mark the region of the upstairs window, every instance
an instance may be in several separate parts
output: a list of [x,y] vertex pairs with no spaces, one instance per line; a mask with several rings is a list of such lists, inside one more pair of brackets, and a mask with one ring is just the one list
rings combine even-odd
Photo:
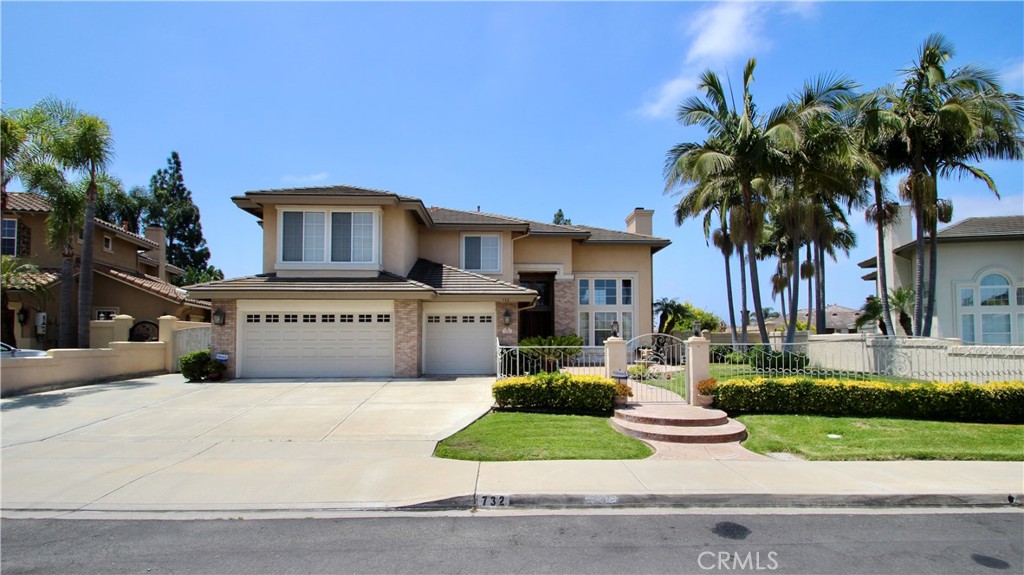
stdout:
[[376,262],[377,230],[377,219],[371,211],[281,211],[281,261],[291,263],[318,263],[371,264]]
[[465,235],[463,239],[463,257],[462,268],[470,271],[494,273],[500,272],[500,237],[496,235]]
[[3,255],[17,256],[17,231],[18,221],[14,219],[2,219],[2,242],[0,242],[0,252]]

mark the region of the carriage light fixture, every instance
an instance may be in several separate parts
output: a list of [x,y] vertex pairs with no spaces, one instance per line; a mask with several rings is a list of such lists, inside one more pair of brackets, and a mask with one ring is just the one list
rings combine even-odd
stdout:
[[512,319],[511,312],[509,308],[505,308],[502,318],[503,324],[506,326],[510,326]]
[[28,317],[28,310],[22,306],[17,313],[17,317],[19,324],[23,326],[27,323]]
[[613,321],[611,325],[611,336],[614,337],[619,337],[619,325],[618,321]]
[[701,328],[701,322],[696,320],[693,324],[694,330],[695,335],[700,336],[702,331]]
[[225,322],[225,312],[220,308],[218,308],[212,312],[212,323],[215,325],[222,326]]

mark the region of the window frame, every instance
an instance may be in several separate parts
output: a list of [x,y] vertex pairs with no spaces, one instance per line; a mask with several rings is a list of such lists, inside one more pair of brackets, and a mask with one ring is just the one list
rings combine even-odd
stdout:
[[[277,207],[276,252],[275,265],[278,269],[291,270],[313,270],[320,269],[365,271],[382,269],[382,210],[376,207],[356,206],[287,205]],[[353,214],[368,213],[372,215],[371,249],[371,261],[332,261],[333,235],[334,231],[333,218],[334,214]],[[306,216],[303,215],[302,233],[303,241],[301,261],[284,260],[284,221],[286,213],[315,213],[322,214],[324,231],[319,251],[322,255],[322,260],[306,260]],[[350,242],[350,258],[356,242]]]
[[[19,220],[16,218],[3,218],[0,222],[0,250],[5,255],[16,257],[18,256],[18,232],[20,224]],[[2,250],[3,243],[9,240],[13,246],[10,254]],[[13,223],[13,236],[9,236],[5,234],[8,222]]]
[[[1013,321],[1016,316],[1024,313],[1024,302],[1017,295],[1018,290],[1024,289],[1024,284],[1015,281],[1010,273],[1002,267],[994,266],[980,270],[972,280],[954,282],[954,292],[957,296],[954,301],[956,337],[960,338],[964,345],[1007,345],[991,341],[995,337],[1004,336],[1005,332],[986,331],[986,316],[988,325],[992,326],[994,316],[1010,316],[1009,335],[1009,345],[1018,345],[1024,342],[1024,327]],[[992,276],[998,276],[1008,283],[997,285],[984,285],[985,280]],[[1005,289],[1007,293],[998,300],[993,299],[995,292]],[[986,302],[983,295],[985,288],[990,301]],[[972,297],[966,301],[964,296],[968,291]]]
[[[503,247],[502,234],[494,233],[489,233],[463,232],[460,236],[459,244],[460,246],[460,267],[464,270],[482,274],[501,274],[503,267]],[[480,256],[481,268],[471,268],[466,265],[466,243],[468,238],[480,238],[481,242],[480,249],[481,251]],[[496,267],[492,268],[486,268],[483,266],[484,260],[484,249],[483,240],[486,238],[492,238],[496,240],[497,244],[496,248],[497,252]]]
[[[584,345],[591,346],[603,345],[603,341],[599,341],[599,336],[604,336],[609,330],[598,328],[597,314],[614,314],[614,319],[619,325],[618,337],[629,340],[637,336],[637,324],[639,303],[637,298],[639,279],[638,274],[616,272],[612,273],[576,273],[577,332],[584,340]],[[602,303],[608,301],[607,292],[599,304],[597,296],[597,282],[614,280],[615,304]],[[629,282],[628,299],[629,303],[623,303],[623,281]],[[586,286],[587,303],[581,303],[581,290]]]

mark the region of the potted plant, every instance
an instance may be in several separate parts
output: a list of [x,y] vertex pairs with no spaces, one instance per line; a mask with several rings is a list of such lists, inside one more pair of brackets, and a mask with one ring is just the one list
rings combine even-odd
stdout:
[[621,381],[616,383],[613,399],[613,407],[618,408],[625,407],[628,401],[628,398],[634,396],[631,387],[627,384]]
[[696,394],[693,400],[693,405],[701,407],[707,407],[713,404],[714,396],[717,385],[717,379],[711,376],[710,378],[699,381],[696,387]]

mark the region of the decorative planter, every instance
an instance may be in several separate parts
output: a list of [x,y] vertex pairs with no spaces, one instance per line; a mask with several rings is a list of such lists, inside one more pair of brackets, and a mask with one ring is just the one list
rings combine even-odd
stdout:
[[692,405],[700,407],[708,407],[712,405],[714,399],[714,395],[708,395],[696,394],[693,399]]
[[626,406],[628,402],[628,397],[624,396],[613,396],[613,408],[621,408]]

